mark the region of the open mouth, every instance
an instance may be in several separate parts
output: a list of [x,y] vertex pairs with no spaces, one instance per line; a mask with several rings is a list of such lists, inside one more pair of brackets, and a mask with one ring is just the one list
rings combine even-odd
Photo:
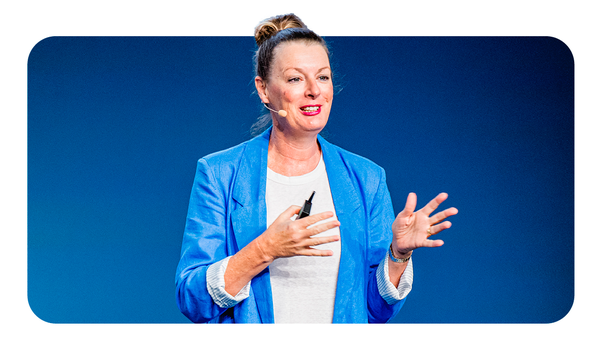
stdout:
[[305,106],[300,108],[301,112],[305,115],[311,116],[320,113],[321,109],[321,106],[317,106]]

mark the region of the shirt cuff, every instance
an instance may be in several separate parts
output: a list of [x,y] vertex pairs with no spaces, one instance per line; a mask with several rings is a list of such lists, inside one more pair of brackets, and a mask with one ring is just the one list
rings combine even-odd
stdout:
[[229,308],[234,306],[249,296],[249,292],[251,281],[246,284],[238,293],[235,297],[229,294],[225,289],[225,285],[224,274],[231,256],[229,256],[224,259],[217,262],[209,266],[206,276],[207,280],[207,289],[214,302],[221,308]]
[[380,263],[377,270],[377,283],[379,292],[382,297],[389,305],[393,305],[406,297],[412,289],[413,273],[412,256],[409,260],[404,272],[400,279],[397,289],[390,280],[389,275],[388,259],[387,254]]

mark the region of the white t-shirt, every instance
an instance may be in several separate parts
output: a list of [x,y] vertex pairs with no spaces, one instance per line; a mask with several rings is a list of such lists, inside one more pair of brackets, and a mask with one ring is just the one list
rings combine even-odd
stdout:
[[[320,245],[312,248],[333,251],[333,256],[322,257],[310,256],[298,256],[276,259],[269,267],[273,299],[274,319],[276,324],[281,322],[290,323],[332,323],[341,248],[340,240],[330,243]],[[321,159],[317,167],[312,171],[304,175],[290,177],[284,176],[268,169],[266,188],[267,220],[268,225],[274,222],[277,217],[292,205],[302,206],[309,197],[315,191],[312,201],[311,215],[327,211],[335,212],[324,161]],[[339,235],[339,228],[335,227],[315,236],[324,236]],[[335,216],[318,223],[337,220]]]

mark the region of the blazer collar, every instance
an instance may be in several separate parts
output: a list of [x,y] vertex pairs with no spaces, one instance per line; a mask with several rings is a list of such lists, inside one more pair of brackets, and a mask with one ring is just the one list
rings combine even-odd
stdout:
[[350,213],[360,206],[361,203],[359,195],[354,187],[353,181],[350,176],[352,168],[348,166],[344,158],[340,149],[327,141],[319,135],[318,140],[322,151],[327,173],[334,204],[336,210],[336,214],[345,213]]

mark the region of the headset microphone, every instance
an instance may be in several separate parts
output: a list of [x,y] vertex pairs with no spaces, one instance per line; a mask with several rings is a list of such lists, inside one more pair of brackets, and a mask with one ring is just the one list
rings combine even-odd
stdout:
[[268,107],[266,103],[263,103],[264,107],[273,112],[275,112],[281,116],[281,117],[285,118],[287,115],[287,111],[285,110],[281,110],[277,111]]

